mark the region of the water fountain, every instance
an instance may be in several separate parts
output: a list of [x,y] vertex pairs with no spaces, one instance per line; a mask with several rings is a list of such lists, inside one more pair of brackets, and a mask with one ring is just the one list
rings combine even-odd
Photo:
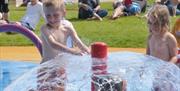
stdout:
[[63,54],[59,55],[55,58],[34,68],[19,78],[7,87],[4,91],[64,91],[61,89],[65,89],[65,91],[91,91],[91,83],[96,84],[100,89],[93,91],[119,91],[113,89],[118,89],[122,91],[122,85],[125,80],[126,86],[126,91],[180,91],[180,69],[175,65],[153,57],[138,53],[130,52],[115,52],[113,53],[109,53],[107,59],[107,74],[99,75],[95,75],[96,79],[92,81],[92,77],[94,73],[91,69],[92,67],[92,58],[88,55],[80,56],[76,56],[69,54]]

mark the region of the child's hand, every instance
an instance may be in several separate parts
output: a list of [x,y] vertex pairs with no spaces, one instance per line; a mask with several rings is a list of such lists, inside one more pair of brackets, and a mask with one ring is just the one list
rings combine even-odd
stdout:
[[77,49],[72,48],[71,51],[72,54],[77,55],[81,55],[82,57],[83,53],[83,52]]
[[90,52],[85,51],[81,52],[82,57],[84,55],[90,54]]
[[89,49],[88,49],[84,52],[86,54],[90,54],[91,53]]

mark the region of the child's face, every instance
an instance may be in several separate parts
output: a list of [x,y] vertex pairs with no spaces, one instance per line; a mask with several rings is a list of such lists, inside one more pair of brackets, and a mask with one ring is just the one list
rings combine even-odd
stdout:
[[47,18],[47,23],[53,27],[59,26],[60,24],[60,20],[64,19],[63,18],[63,13],[59,11],[61,10],[48,10],[48,12],[45,12],[46,20]]
[[149,16],[148,20],[147,24],[148,23],[149,28],[150,32],[152,32],[154,34],[160,34],[160,26],[159,25],[153,16]]

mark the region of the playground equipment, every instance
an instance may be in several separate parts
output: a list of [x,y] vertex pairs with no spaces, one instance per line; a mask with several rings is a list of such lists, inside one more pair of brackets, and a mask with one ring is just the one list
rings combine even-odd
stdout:
[[[127,80],[126,91],[180,91],[180,69],[172,63],[166,62],[156,58],[146,55],[138,53],[128,52],[121,52],[109,53],[109,55],[105,52],[103,52],[103,56],[96,53],[100,51],[94,51],[91,59],[90,55],[81,56],[77,56],[69,54],[61,54],[56,57],[55,58],[37,66],[26,73],[6,87],[3,91],[54,91],[59,88],[63,88],[67,91],[106,91],[116,91],[113,89],[122,89],[119,91],[122,91],[123,83],[123,79]],[[42,55],[42,45],[40,39],[31,31],[25,28],[21,27],[17,25],[7,24],[9,25],[0,25],[0,32],[9,32],[11,31],[20,33],[31,39],[38,49]],[[98,65],[92,66],[92,60],[94,65],[94,57],[98,58],[102,58],[106,65]],[[100,69],[100,76],[96,71]],[[94,76],[92,77],[92,73],[96,75],[94,81]],[[95,86],[92,90],[91,86]],[[94,83],[92,85],[92,79]]]
[[[108,91],[115,91],[114,88],[118,87],[117,89],[122,86],[122,82],[121,78],[127,81],[126,91],[180,91],[180,70],[178,67],[171,63],[163,61],[159,59],[149,56],[143,54],[130,52],[116,52],[114,53],[109,53],[107,59],[108,59],[107,63],[107,67],[108,75],[103,75],[105,76],[100,75],[96,75],[96,79],[98,79],[99,80],[94,80],[95,84],[95,89],[94,91]],[[4,91],[45,91],[41,89],[46,89],[46,91],[53,91],[58,88],[61,87],[65,88],[65,91],[91,91],[92,74],[94,73],[92,70],[92,60],[90,56],[89,55],[81,56],[76,56],[68,54],[63,54],[65,55],[60,54],[62,55],[59,55],[55,58],[44,63],[34,68],[26,73],[6,87]],[[65,75],[62,74],[61,69],[64,68],[65,70]],[[63,79],[66,74],[67,80]],[[40,79],[40,83],[39,85],[39,81]]]
[[33,42],[37,48],[40,54],[42,55],[42,45],[41,41],[37,35],[32,31],[24,27],[18,25],[12,24],[6,24],[4,25],[0,25],[0,32],[16,32],[21,34],[25,36]]

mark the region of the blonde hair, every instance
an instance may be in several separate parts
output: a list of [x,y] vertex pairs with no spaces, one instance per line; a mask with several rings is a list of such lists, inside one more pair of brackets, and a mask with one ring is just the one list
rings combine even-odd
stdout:
[[170,26],[170,17],[169,12],[166,6],[165,5],[155,4],[152,8],[148,13],[148,21],[150,17],[153,17],[155,23],[158,24],[158,25],[160,29],[160,31],[169,31],[170,29],[169,30]]
[[44,12],[48,12],[46,11],[51,8],[54,9],[61,10],[61,11],[65,9],[64,0],[43,0],[43,8]]

